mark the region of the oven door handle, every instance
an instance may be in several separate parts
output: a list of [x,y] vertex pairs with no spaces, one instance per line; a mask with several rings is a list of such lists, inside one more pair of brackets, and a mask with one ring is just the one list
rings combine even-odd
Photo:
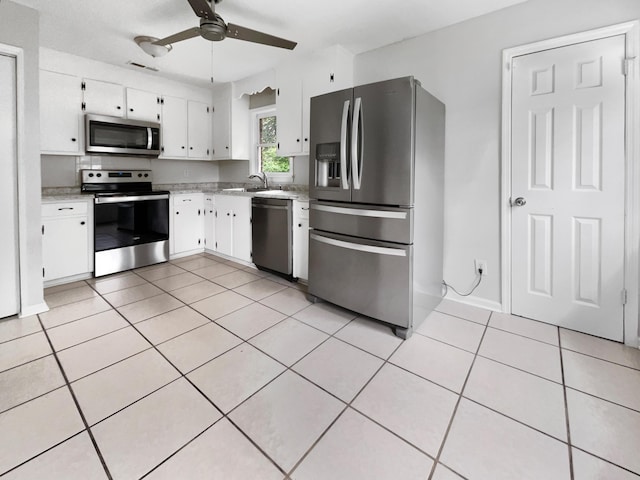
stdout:
[[169,194],[161,194],[159,195],[146,195],[126,196],[104,197],[96,197],[94,201],[96,205],[97,204],[104,204],[126,202],[131,202],[151,200],[160,200],[169,198]]

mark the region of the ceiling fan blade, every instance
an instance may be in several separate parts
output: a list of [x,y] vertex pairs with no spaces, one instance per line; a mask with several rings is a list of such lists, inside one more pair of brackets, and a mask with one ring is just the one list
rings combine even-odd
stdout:
[[227,24],[227,38],[232,38],[282,48],[293,50],[297,44],[297,42],[293,42],[285,39],[247,28],[233,24]]
[[210,2],[206,0],[188,0],[189,3],[197,16],[202,18],[209,19],[213,19],[215,16],[213,8],[214,8]]
[[200,35],[200,27],[194,27],[175,34],[165,38],[157,40],[152,44],[159,45],[164,45],[164,46],[195,37]]

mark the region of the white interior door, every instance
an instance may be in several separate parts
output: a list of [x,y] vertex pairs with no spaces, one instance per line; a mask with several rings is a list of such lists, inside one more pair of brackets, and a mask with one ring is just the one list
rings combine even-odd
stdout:
[[17,175],[16,146],[17,142],[16,97],[16,61],[14,57],[7,56],[0,54],[0,113],[0,170],[2,174],[0,178],[0,223],[2,230],[0,237],[0,318],[16,314],[19,309],[18,257],[17,206]]
[[623,341],[624,238],[625,192],[625,82],[623,67],[625,55],[625,37],[621,35],[516,57],[513,62],[512,133],[512,313],[618,341]]

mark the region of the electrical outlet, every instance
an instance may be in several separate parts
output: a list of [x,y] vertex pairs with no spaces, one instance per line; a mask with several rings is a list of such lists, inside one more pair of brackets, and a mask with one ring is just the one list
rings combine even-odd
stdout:
[[183,174],[184,178],[188,178],[190,174],[189,170],[190,169],[186,168],[183,170]]
[[488,273],[487,268],[487,262],[484,260],[475,259],[474,261],[475,265],[475,271],[478,275],[481,268],[482,270],[482,275],[486,277]]

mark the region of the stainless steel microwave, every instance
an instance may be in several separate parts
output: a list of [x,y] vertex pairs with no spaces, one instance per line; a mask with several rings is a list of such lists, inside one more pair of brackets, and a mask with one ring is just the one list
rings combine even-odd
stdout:
[[161,150],[161,144],[160,123],[124,119],[124,118],[87,114],[85,118],[85,149],[88,154],[116,154],[125,155],[158,156]]

